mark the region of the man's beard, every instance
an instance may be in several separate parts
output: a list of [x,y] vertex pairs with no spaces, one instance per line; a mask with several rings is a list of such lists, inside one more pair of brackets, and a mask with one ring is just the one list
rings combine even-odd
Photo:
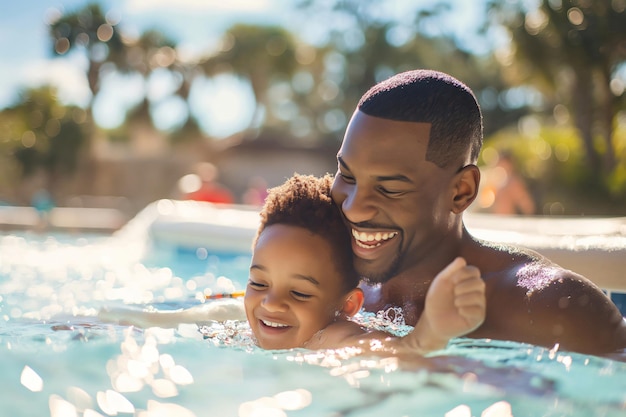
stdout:
[[400,256],[396,256],[392,262],[390,266],[383,271],[375,271],[368,268],[365,264],[363,268],[357,268],[357,271],[361,277],[362,280],[369,284],[379,284],[386,283],[398,274],[400,270],[401,258]]

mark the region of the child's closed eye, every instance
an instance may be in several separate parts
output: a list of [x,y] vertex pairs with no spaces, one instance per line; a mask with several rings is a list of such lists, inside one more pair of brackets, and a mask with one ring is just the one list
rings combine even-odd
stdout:
[[249,286],[254,288],[257,289],[263,289],[267,287],[267,285],[259,282],[254,281],[251,279],[249,279],[248,284]]
[[312,296],[312,295],[304,293],[297,291],[291,291],[292,295],[297,299],[304,300],[310,299]]

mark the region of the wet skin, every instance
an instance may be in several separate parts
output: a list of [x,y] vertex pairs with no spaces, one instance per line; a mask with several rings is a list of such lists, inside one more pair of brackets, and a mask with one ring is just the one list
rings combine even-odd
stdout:
[[480,175],[467,154],[459,156],[455,164],[444,169],[425,159],[431,124],[393,121],[366,115],[357,110],[351,119],[338,155],[338,170],[332,189],[333,199],[343,212],[347,224],[352,230],[356,269],[364,277],[365,309],[375,311],[393,306],[402,306],[408,324],[415,324],[422,312],[426,291],[436,274],[456,256],[463,256],[468,263],[479,268],[487,287],[487,316],[485,322],[469,336],[519,341],[551,347],[558,342],[563,349],[589,353],[607,353],[626,347],[626,327],[619,311],[597,287],[582,276],[561,268],[533,251],[494,245],[474,239],[463,226],[462,214],[476,196]]

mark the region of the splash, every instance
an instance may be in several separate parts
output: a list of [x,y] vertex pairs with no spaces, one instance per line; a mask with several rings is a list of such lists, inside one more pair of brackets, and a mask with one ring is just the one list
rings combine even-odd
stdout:
[[413,327],[406,324],[402,308],[400,307],[391,307],[387,309],[381,310],[376,313],[367,312],[363,310],[351,318],[351,320],[363,327],[372,330],[379,330],[387,332],[397,336],[403,336],[412,331]]

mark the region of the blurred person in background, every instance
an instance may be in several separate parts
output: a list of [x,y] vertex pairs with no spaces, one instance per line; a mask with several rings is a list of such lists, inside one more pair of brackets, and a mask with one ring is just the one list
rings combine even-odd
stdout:
[[188,200],[201,201],[222,204],[234,204],[234,197],[230,190],[217,181],[219,174],[217,167],[213,164],[208,162],[202,162],[195,166],[194,173],[183,176],[178,182],[178,189],[182,199]]
[[536,208],[535,202],[527,187],[525,180],[517,171],[512,156],[508,153],[504,152],[499,155],[496,165],[483,171],[483,175],[477,203],[483,209],[491,213],[507,215],[513,214],[526,215],[531,215],[535,214]]
[[248,183],[248,187],[244,193],[242,198],[242,202],[248,205],[261,206],[263,205],[268,194],[268,186],[266,181],[263,177],[257,176],[251,177]]

